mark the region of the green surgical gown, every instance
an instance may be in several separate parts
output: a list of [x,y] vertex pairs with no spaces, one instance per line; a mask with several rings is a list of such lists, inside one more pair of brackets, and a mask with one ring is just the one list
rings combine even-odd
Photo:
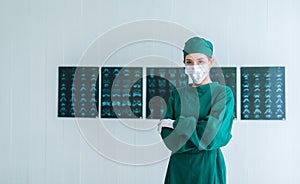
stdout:
[[175,120],[173,125],[175,129],[165,128],[162,129],[161,135],[165,144],[172,152],[169,162],[165,179],[165,184],[222,184],[226,183],[226,165],[220,147],[225,146],[231,138],[231,132],[234,114],[234,99],[232,91],[229,87],[228,87],[215,82],[196,87],[188,86],[172,91],[168,101],[166,113],[164,119],[169,118]]

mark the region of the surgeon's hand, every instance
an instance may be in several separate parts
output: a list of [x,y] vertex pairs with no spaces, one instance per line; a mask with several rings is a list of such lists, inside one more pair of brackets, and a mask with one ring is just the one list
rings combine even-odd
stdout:
[[174,120],[170,119],[163,119],[159,121],[157,130],[158,130],[159,133],[161,133],[163,127],[165,127],[173,129],[175,128],[173,126]]

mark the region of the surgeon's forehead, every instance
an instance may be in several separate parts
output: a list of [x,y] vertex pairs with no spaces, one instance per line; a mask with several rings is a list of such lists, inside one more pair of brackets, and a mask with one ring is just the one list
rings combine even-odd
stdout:
[[202,59],[207,59],[209,58],[205,55],[201,53],[190,53],[192,54],[188,54],[185,59],[197,60]]

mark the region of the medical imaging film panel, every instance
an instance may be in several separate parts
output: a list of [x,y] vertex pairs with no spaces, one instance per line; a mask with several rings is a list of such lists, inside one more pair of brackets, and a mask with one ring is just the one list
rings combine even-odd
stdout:
[[142,86],[142,67],[102,67],[101,70],[101,118],[142,118],[142,101],[143,97]]
[[69,67],[59,67],[58,78],[58,117],[75,117],[90,118],[94,118],[98,117],[99,93],[99,67]]
[[237,111],[236,104],[237,100],[236,93],[237,89],[236,74],[236,67],[212,67],[210,71],[210,76],[212,81],[217,82],[220,84],[225,85],[231,88],[232,92],[233,92],[235,104],[234,107],[234,117],[237,118]]
[[285,107],[285,67],[242,67],[241,70],[241,120],[285,120],[286,116]]
[[177,88],[183,87],[188,84],[188,79],[184,71],[183,67],[172,68],[164,67],[157,68],[152,66],[151,68],[147,68],[146,87],[147,85],[146,109],[146,115],[148,119],[159,119],[163,117],[165,113],[166,109],[166,105],[171,91]]

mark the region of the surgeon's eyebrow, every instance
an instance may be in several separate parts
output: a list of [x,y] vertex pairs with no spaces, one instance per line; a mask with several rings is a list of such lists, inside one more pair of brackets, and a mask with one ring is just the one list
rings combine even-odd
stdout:
[[203,60],[204,59],[205,61],[205,58],[198,58],[195,60]]

